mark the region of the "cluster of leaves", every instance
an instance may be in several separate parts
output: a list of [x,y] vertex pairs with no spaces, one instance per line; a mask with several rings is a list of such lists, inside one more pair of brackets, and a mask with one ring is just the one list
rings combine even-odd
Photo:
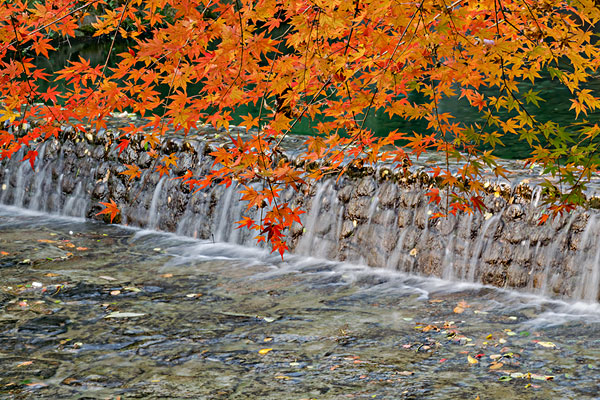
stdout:
[[[595,0],[422,0],[402,2],[395,0],[164,0],[107,2],[103,0],[17,0],[0,5],[0,120],[5,123],[0,132],[1,157],[6,159],[25,147],[24,159],[34,165],[40,143],[56,134],[67,124],[82,132],[85,123],[101,129],[111,112],[133,111],[148,121],[141,126],[123,127],[117,145],[122,152],[135,136],[141,137],[160,175],[168,174],[176,159],[158,156],[157,147],[168,128],[187,133],[201,122],[227,129],[238,107],[252,105],[257,111],[242,118],[247,129],[255,128],[247,138],[230,137],[231,144],[213,153],[216,168],[207,176],[195,177],[190,172],[179,178],[195,190],[217,183],[241,185],[249,208],[264,208],[261,220],[245,218],[240,225],[256,231],[258,240],[266,240],[278,251],[285,252],[285,231],[302,212],[279,200],[281,189],[290,186],[303,191],[306,184],[353,167],[386,161],[401,165],[427,151],[443,151],[446,161],[431,172],[441,178],[446,203],[434,188],[428,196],[441,207],[436,216],[481,210],[482,179],[485,168],[502,177],[505,173],[489,149],[502,144],[503,137],[514,135],[534,148],[529,163],[540,164],[553,179],[546,182],[550,215],[567,211],[584,202],[585,184],[600,167],[597,138],[600,127],[583,119],[576,129],[538,120],[532,111],[544,98],[534,85],[545,73],[570,90],[574,118],[581,118],[600,107],[600,100],[584,84],[598,72],[600,54],[594,29],[600,19],[600,8]],[[89,14],[96,16],[95,35],[115,39],[128,38],[128,50],[116,56],[115,66],[93,65],[83,57],[51,75],[34,64],[34,57],[49,58],[56,47],[66,45]],[[429,124],[427,132],[395,132],[377,137],[365,121],[376,111]],[[314,130],[299,158],[307,162],[292,164],[281,157],[281,141],[301,120]],[[464,98],[481,116],[480,122],[458,121],[438,106],[442,98]],[[141,172],[137,166],[127,166],[130,179],[139,179]],[[41,122],[30,129],[23,129],[32,117]],[[450,159],[462,165],[456,172],[449,168]],[[118,206],[110,202],[107,212],[114,216]],[[51,81],[47,90],[40,90],[41,81]],[[318,161],[320,168],[298,167]]]

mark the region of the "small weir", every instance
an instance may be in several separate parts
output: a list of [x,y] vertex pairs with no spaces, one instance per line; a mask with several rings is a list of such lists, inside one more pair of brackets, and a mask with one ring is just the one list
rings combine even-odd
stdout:
[[[292,253],[331,260],[357,263],[414,274],[517,289],[548,296],[593,302],[598,300],[600,280],[600,219],[595,211],[581,210],[538,226],[540,190],[535,189],[528,199],[508,189],[501,196],[490,194],[485,200],[487,212],[432,220],[431,215],[437,210],[428,202],[420,183],[410,183],[381,178],[375,175],[319,182],[305,193],[284,192],[281,199],[304,208],[303,224],[292,227],[288,244]],[[145,172],[140,179],[130,181],[122,172],[124,163],[138,163],[149,168],[152,160],[130,148],[120,154],[106,145],[106,136],[99,135],[94,144],[84,140],[50,141],[43,145],[34,172],[19,153],[0,164],[1,203],[61,215],[94,218],[101,209],[99,203],[114,199],[123,211],[119,223],[127,225],[170,232],[210,241],[254,246],[253,233],[236,229],[245,209],[235,184],[227,188],[217,185],[193,194],[177,180]],[[182,174],[189,169],[201,174],[211,170],[213,159],[206,155],[205,143],[193,141],[182,147],[182,139],[169,139],[170,152],[174,147],[179,163],[174,174]]]

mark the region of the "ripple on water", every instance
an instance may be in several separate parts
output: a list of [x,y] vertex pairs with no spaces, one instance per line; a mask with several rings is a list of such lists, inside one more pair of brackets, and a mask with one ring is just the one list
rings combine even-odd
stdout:
[[282,260],[262,249],[201,242],[168,234],[137,230],[0,208],[0,246],[7,254],[0,257],[0,395],[4,398],[110,398],[114,397],[320,399],[355,398],[504,398],[527,399],[552,398],[597,398],[600,375],[600,308],[599,304],[574,303],[478,285],[411,276],[394,271],[294,256]]

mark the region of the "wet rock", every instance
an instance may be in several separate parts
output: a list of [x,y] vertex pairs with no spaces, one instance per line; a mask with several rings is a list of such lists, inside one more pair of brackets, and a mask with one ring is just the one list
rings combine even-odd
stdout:
[[507,207],[507,208],[504,214],[504,216],[510,220],[514,220],[519,219],[524,215],[524,208],[522,205],[518,204],[512,204]]
[[63,177],[62,185],[62,189],[63,193],[67,194],[71,194],[76,184],[76,177],[75,177],[71,175],[67,175]]
[[400,228],[408,226],[412,223],[413,217],[413,211],[409,209],[403,209],[399,210],[398,215],[397,224]]
[[350,237],[354,232],[355,228],[355,222],[350,220],[344,220],[341,231],[340,238],[341,239]]
[[141,168],[149,168],[152,162],[152,158],[149,156],[147,152],[144,151],[139,153],[136,164]]
[[416,207],[419,203],[423,195],[423,194],[417,191],[410,191],[406,190],[408,191],[403,191],[400,196],[400,201],[402,206],[407,207]]
[[399,197],[398,192],[398,186],[390,182],[385,182],[381,187],[378,195],[380,204],[384,207],[388,208],[395,207]]
[[345,213],[346,218],[352,219],[363,220],[367,219],[369,214],[369,210],[371,203],[372,199],[367,197],[361,197],[357,198],[352,198],[349,202],[346,208]]
[[528,226],[518,222],[513,222],[506,224],[502,230],[501,237],[510,243],[514,244],[518,244],[529,237],[529,231]]
[[67,332],[68,317],[57,315],[45,315],[30,320],[26,322],[18,328],[18,332],[25,334],[38,334],[42,333],[46,336],[55,336]]
[[359,196],[371,196],[375,193],[376,187],[375,181],[371,178],[366,178],[361,180],[356,189],[356,195]]
[[338,199],[343,203],[347,203],[350,199],[353,189],[354,188],[350,185],[344,185],[338,192]]
[[507,285],[511,287],[526,287],[529,281],[529,275],[527,270],[521,266],[516,264],[511,264],[508,268],[506,275],[507,277]]

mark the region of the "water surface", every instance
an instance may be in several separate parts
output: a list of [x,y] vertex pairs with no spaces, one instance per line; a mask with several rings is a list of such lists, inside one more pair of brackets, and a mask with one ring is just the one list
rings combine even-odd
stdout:
[[598,398],[600,374],[600,307],[596,304],[572,303],[476,285],[422,278],[366,267],[288,255],[284,261],[261,250],[189,239],[168,234],[33,213],[2,206],[0,218],[0,398],[85,398],[278,399],[451,399],[548,399]]

